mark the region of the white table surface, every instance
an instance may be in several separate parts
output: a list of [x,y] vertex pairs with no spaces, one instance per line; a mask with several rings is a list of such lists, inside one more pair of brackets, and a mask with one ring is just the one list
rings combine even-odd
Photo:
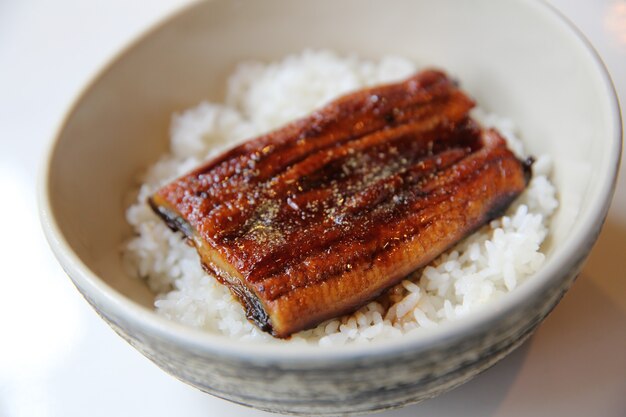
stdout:
[[[168,376],[117,336],[81,298],[52,256],[42,235],[36,211],[35,181],[44,151],[69,104],[80,89],[107,60],[133,36],[190,0],[96,1],[66,0],[1,0],[0,5],[0,202],[0,241],[0,417],[35,416],[73,417],[78,416],[265,416],[270,414],[252,410],[206,395]],[[502,362],[464,386],[435,399],[379,416],[626,416],[626,170],[623,165],[617,193],[602,234],[576,284],[529,342]],[[626,0],[552,0],[591,40],[609,68],[622,101],[626,101]]]

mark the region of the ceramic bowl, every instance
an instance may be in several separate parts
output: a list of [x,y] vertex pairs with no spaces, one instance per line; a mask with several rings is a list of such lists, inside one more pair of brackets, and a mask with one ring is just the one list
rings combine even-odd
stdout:
[[[599,232],[613,192],[621,146],[619,107],[608,74],[592,48],[564,18],[542,2],[521,0],[432,1],[426,0],[322,0],[312,1],[266,0],[262,1],[214,1],[193,5],[166,20],[127,48],[88,85],[69,112],[52,145],[44,171],[40,192],[41,221],[55,255],[82,295],[117,333],[168,373],[204,391],[235,402],[270,411],[311,415],[356,414],[400,406],[429,398],[458,385],[497,362],[528,338],[574,281]],[[431,332],[372,344],[329,349],[278,345],[253,345],[183,327],[156,315],[151,308],[153,297],[144,284],[125,275],[120,258],[120,245],[132,233],[124,218],[126,195],[133,188],[135,176],[166,151],[168,126],[172,112],[195,105],[203,99],[222,100],[225,77],[241,59],[273,60],[307,48],[322,48],[374,58],[389,54],[403,55],[425,65],[441,67],[454,74],[485,109],[514,119],[531,154],[551,154],[554,160],[553,179],[561,205],[552,222],[544,267],[514,292],[466,318],[442,325]]]

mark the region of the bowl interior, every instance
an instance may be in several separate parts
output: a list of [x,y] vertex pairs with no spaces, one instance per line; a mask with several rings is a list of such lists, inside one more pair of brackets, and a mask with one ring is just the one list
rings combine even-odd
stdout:
[[222,100],[225,78],[238,62],[248,59],[272,60],[309,48],[328,48],[341,53],[354,53],[371,58],[392,54],[408,57],[422,65],[440,67],[457,77],[483,108],[514,120],[529,151],[533,155],[550,154],[554,161],[553,180],[559,191],[560,208],[551,226],[551,239],[546,243],[547,264],[559,262],[566,241],[579,237],[587,222],[594,221],[615,173],[616,125],[613,96],[596,59],[564,21],[541,3],[518,1],[492,1],[360,0],[297,2],[286,0],[255,1],[214,1],[196,5],[161,25],[121,54],[85,91],[69,115],[50,156],[46,185],[51,214],[65,240],[82,263],[104,282],[128,298],[149,307],[153,298],[144,284],[128,277],[121,264],[120,245],[132,232],[124,218],[129,192],[136,184],[137,175],[167,150],[168,126],[172,113],[190,107],[204,99]]

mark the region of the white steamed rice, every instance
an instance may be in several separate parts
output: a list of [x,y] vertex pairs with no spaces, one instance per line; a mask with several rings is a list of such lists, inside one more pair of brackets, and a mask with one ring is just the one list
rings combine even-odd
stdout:
[[[171,151],[144,173],[136,201],[127,211],[127,219],[137,233],[123,248],[125,262],[131,274],[145,279],[156,295],[155,308],[159,314],[187,325],[228,335],[234,339],[284,343],[307,343],[333,345],[382,339],[424,330],[466,314],[513,290],[539,269],[545,259],[540,246],[546,236],[549,218],[557,207],[554,188],[548,178],[551,163],[546,156],[539,157],[533,168],[534,176],[528,188],[502,218],[493,221],[440,257],[429,266],[398,284],[384,297],[365,306],[353,314],[324,322],[314,329],[301,332],[286,341],[274,339],[247,321],[242,308],[228,290],[202,269],[196,251],[185,243],[180,234],[171,232],[146,204],[147,197],[165,183],[187,172],[209,158],[241,141],[260,134],[310,112],[335,97],[351,90],[407,77],[418,69],[413,62],[397,57],[386,57],[378,61],[366,61],[353,56],[341,57],[327,51],[307,51],[270,64],[251,62],[239,65],[228,81],[227,99],[224,104],[204,102],[173,117],[171,128]],[[477,109],[472,115],[486,126],[496,126],[507,139],[512,150],[520,156],[524,156],[522,144],[515,136],[515,129],[511,122]]]

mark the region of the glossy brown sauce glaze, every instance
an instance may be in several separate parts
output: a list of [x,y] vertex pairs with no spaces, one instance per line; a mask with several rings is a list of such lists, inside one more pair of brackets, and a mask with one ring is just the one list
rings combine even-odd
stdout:
[[431,70],[419,73],[402,82],[358,91],[336,100],[307,117],[237,147],[160,189],[149,202],[174,230],[181,230],[198,249],[204,267],[230,288],[245,307],[249,318],[279,338],[358,308],[486,222],[502,213],[525,187],[530,177],[530,168],[515,157],[495,130],[484,130],[468,116],[474,104],[443,72]]

